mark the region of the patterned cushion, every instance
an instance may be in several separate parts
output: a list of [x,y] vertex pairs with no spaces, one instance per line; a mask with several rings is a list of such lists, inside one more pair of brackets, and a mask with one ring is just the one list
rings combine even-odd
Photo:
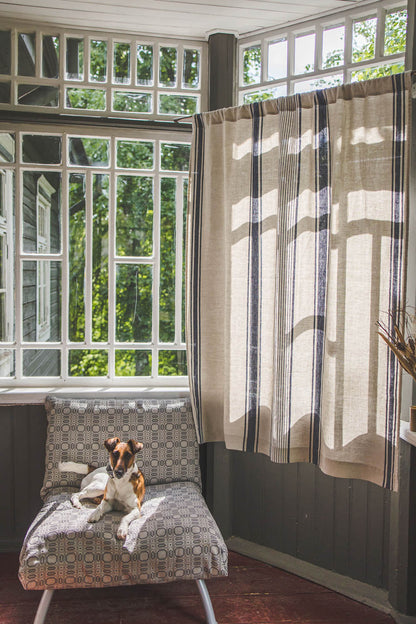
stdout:
[[102,443],[109,437],[119,436],[124,442],[131,438],[144,443],[144,448],[137,456],[137,462],[144,474],[147,484],[168,483],[178,481],[190,481],[200,485],[199,453],[191,407],[189,399],[86,399],[60,398],[49,396],[46,400],[46,408],[48,419],[45,468],[45,475],[41,495],[44,500],[52,494],[79,489],[82,476],[72,473],[61,473],[58,468],[59,461],[70,461],[91,463],[97,466],[104,466],[108,460],[108,454]]
[[195,483],[178,482],[147,487],[141,518],[131,523],[126,541],[117,540],[116,531],[123,513],[113,511],[105,515],[98,523],[90,524],[86,522],[93,505],[85,506],[80,510],[72,507],[68,494],[51,495],[29,529],[21,552],[19,578],[26,589],[94,587],[166,582],[181,579],[200,579],[227,575],[227,549],[216,525],[200,493],[199,487]]

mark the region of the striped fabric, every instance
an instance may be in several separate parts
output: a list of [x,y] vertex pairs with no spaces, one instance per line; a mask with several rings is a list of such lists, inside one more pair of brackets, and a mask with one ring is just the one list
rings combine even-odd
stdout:
[[376,321],[399,307],[404,300],[404,288],[407,164],[407,133],[411,79],[407,73],[391,77],[195,115],[191,162],[187,257],[187,340],[192,402],[200,442],[225,441],[227,448],[266,454],[278,462],[312,461],[329,475],[365,479],[389,488],[397,488],[396,464],[399,378],[396,360],[376,334]]

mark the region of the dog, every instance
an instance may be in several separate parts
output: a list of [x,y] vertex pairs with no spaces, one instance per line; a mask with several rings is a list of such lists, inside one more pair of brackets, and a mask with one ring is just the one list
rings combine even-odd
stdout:
[[81,490],[71,496],[71,504],[77,508],[82,508],[81,499],[92,499],[99,503],[97,508],[92,512],[88,519],[90,523],[98,522],[105,514],[114,509],[126,512],[121,521],[117,531],[117,539],[124,540],[127,536],[129,524],[141,516],[141,507],[145,492],[145,481],[143,473],[139,470],[135,462],[135,455],[143,448],[143,444],[131,439],[127,442],[121,442],[119,437],[106,439],[104,445],[109,453],[109,462],[107,466],[94,469],[90,465],[71,462],[61,462],[58,467],[62,471],[68,471],[86,475],[81,483]]

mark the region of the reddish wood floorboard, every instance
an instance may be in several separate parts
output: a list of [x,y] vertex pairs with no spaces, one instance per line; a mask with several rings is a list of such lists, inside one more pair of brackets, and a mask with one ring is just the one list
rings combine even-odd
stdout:
[[[229,552],[229,578],[207,581],[218,624],[395,624],[390,616],[368,607],[318,585],[281,570],[235,553]],[[205,624],[204,612],[196,584],[191,582],[178,582],[167,584],[84,590],[64,590],[55,592],[45,624]],[[0,557],[0,624],[32,624],[42,592],[23,590],[17,577],[18,557],[16,553],[2,553]]]

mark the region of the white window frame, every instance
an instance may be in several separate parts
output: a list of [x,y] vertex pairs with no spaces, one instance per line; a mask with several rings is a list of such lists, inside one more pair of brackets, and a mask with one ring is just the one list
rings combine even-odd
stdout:
[[[383,49],[385,16],[392,11],[406,9],[406,2],[394,0],[381,0],[373,3],[364,2],[348,10],[343,10],[302,22],[294,22],[282,28],[270,30],[241,37],[239,41],[238,68],[238,104],[245,104],[245,96],[263,91],[270,91],[275,88],[286,88],[286,94],[290,95],[297,92],[296,85],[301,82],[317,80],[335,75],[342,74],[344,83],[349,83],[354,72],[382,65],[404,62],[406,54],[400,53],[386,56]],[[369,17],[377,17],[377,27],[375,53],[375,57],[371,59],[357,63],[352,61],[352,29],[354,21],[365,19]],[[330,68],[322,69],[322,43],[324,30],[337,26],[345,26],[344,55],[344,62],[338,66]],[[268,80],[268,45],[282,38],[288,39],[288,69],[286,77],[276,80]],[[300,74],[295,74],[295,41],[297,36],[316,33],[315,46],[314,71]],[[243,60],[244,50],[254,45],[259,45],[261,49],[262,66],[261,71],[261,81],[251,85],[243,85]]]
[[[13,310],[14,306],[14,247],[13,224],[13,171],[3,167],[3,163],[0,163],[0,177],[2,178],[0,203],[5,209],[3,215],[0,215],[0,244],[3,245],[2,287],[0,289],[0,293],[4,295],[5,303],[5,317],[1,320],[6,343],[13,340],[14,320]],[[9,378],[10,372],[14,370],[14,352],[6,348],[2,350],[0,342],[0,376]]]
[[[36,288],[37,294],[36,338],[38,342],[49,341],[51,330],[50,297],[50,264],[49,260],[39,260],[37,263],[37,284]],[[37,236],[37,253],[41,255],[50,253],[50,227],[51,205],[51,197],[55,191],[43,174],[37,181],[36,206]]]
[[[186,209],[183,190],[188,180],[188,172],[162,171],[160,165],[160,143],[190,144],[190,133],[167,131],[155,135],[155,131],[131,129],[100,129],[94,132],[89,128],[75,128],[71,126],[36,125],[0,123],[0,132],[14,131],[16,135],[16,162],[3,164],[6,170],[15,172],[16,188],[16,240],[22,241],[16,250],[15,318],[16,322],[15,338],[0,344],[0,350],[9,350],[15,354],[15,377],[0,380],[7,387],[51,388],[85,387],[140,389],[159,388],[188,389],[188,376],[159,376],[158,371],[158,358],[153,356],[163,350],[185,352],[185,344],[182,339],[182,306],[183,216]],[[155,303],[152,309],[152,338],[149,343],[115,342],[115,316],[109,315],[109,340],[105,343],[93,343],[91,333],[87,331],[83,343],[71,343],[68,338],[68,325],[66,313],[62,312],[61,323],[62,339],[56,343],[39,334],[36,342],[23,341],[22,294],[22,262],[29,260],[39,262],[60,262],[63,268],[68,261],[69,222],[68,217],[68,178],[70,173],[87,173],[86,211],[88,218],[86,236],[88,241],[86,273],[87,288],[91,288],[91,259],[87,260],[92,244],[92,175],[98,173],[109,174],[112,202],[116,206],[116,176],[130,174],[154,178],[153,255],[148,257],[129,257],[117,256],[115,250],[115,209],[109,215],[109,309],[115,310],[115,274],[117,264],[151,265],[153,269],[152,298]],[[22,192],[24,171],[38,172],[42,174],[38,181],[38,188],[46,188],[50,196],[54,191],[45,178],[46,172],[62,172],[62,215],[61,224],[62,248],[57,253],[43,247],[48,236],[38,237],[38,252],[24,252],[22,245],[23,219]],[[160,199],[160,179],[173,177],[177,180],[176,211],[175,338],[171,343],[162,343],[159,338]],[[62,152],[65,163],[61,166],[23,163],[21,145],[24,134],[62,135]],[[81,137],[106,138],[110,140],[109,167],[82,167],[70,164],[65,160],[69,153],[69,140],[71,136]],[[70,349],[108,349],[108,377],[77,377],[68,375],[68,358]],[[137,169],[116,168],[116,145],[118,140],[141,140],[154,143],[154,169]],[[23,375],[23,351],[35,349],[55,349],[60,352],[62,375],[54,377],[28,377]],[[142,349],[152,351],[152,370],[149,376],[124,377],[115,375],[115,349]],[[66,312],[69,302],[69,282],[67,269],[62,268],[61,288],[62,292],[61,309]],[[86,303],[86,331],[91,318],[91,304]]]
[[[164,94],[183,96],[190,96],[196,99],[197,113],[208,108],[208,47],[206,41],[195,39],[190,40],[147,37],[135,35],[119,35],[109,32],[56,28],[46,25],[17,26],[13,21],[3,20],[1,30],[11,30],[11,50],[12,54],[11,75],[0,75],[0,82],[11,84],[11,100],[9,104],[0,103],[0,110],[16,110],[82,116],[124,117],[151,120],[171,120],[178,117],[178,113],[166,114],[160,112],[160,96]],[[30,32],[36,34],[35,76],[18,76],[18,34]],[[54,87],[57,91],[58,101],[57,106],[46,106],[22,104],[18,100],[19,85]],[[176,86],[168,87],[159,84],[159,47],[175,47],[178,51],[177,75]],[[67,89],[85,89],[102,91],[104,100],[104,108],[93,109],[73,108],[66,106]],[[152,110],[148,112],[141,112],[113,110],[113,99],[116,92],[150,95]],[[99,82],[91,79],[90,74],[91,40],[107,41],[107,72],[105,81]],[[43,77],[43,36],[59,37],[59,78]],[[66,77],[67,40],[72,38],[83,40],[83,70],[82,79],[71,79]],[[153,84],[144,86],[137,85],[137,45],[153,45]],[[198,88],[186,88],[183,84],[183,59],[185,49],[199,50],[200,56],[200,80]],[[127,43],[130,48],[130,74],[127,82],[119,83],[113,82],[114,52],[114,43]]]

